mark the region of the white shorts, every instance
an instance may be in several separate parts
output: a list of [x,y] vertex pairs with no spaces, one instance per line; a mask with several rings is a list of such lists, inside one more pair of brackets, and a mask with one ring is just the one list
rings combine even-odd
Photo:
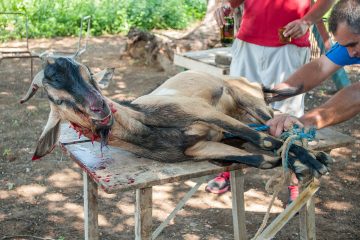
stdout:
[[[267,87],[272,87],[285,80],[300,67],[309,61],[310,57],[310,48],[302,47],[298,47],[292,44],[288,44],[280,47],[267,47],[249,43],[236,39],[232,46],[232,59],[230,67],[230,76],[245,76],[249,81],[260,83]],[[299,117],[304,114],[304,94],[303,94],[278,102],[272,104],[273,108],[292,115]]]

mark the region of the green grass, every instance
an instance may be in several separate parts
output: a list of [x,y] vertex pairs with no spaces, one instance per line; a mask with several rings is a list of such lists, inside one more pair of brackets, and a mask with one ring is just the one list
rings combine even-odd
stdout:
[[[202,19],[206,12],[206,0],[2,0],[0,3],[0,12],[23,12],[28,16],[29,34],[29,38],[44,37],[50,38],[57,36],[73,36],[78,34],[81,17],[89,15],[92,17],[91,30],[94,36],[109,34],[125,33],[133,26],[146,30],[157,29],[184,29],[192,22]],[[10,39],[24,37],[24,18],[21,17],[0,15],[0,41],[4,41]]]

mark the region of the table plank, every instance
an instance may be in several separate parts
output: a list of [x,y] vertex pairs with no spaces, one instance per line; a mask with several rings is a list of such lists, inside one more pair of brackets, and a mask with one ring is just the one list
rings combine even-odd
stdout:
[[316,137],[314,141],[309,142],[309,147],[310,149],[314,149],[320,151],[329,151],[335,148],[347,146],[347,145],[352,143],[356,140],[354,138],[345,134],[339,132],[335,130],[331,127],[329,127],[317,131]]
[[177,163],[164,163],[140,157],[116,147],[111,147],[103,148],[102,155],[100,151],[100,144],[96,142],[94,144],[89,142],[65,145],[61,146],[81,168],[88,173],[91,178],[104,190],[109,193],[115,192],[121,190],[130,190],[149,187],[157,185],[189,179],[217,173],[224,171],[228,171],[242,168],[246,165],[234,164],[228,167],[221,167],[205,161],[195,162],[190,161]]
[[73,129],[70,124],[71,123],[62,123],[60,133],[61,131],[60,140],[61,144],[65,145],[68,144],[72,144],[77,142],[92,141],[83,135],[79,136],[79,134],[75,131]]
[[174,64],[178,66],[193,70],[201,71],[218,76],[225,75],[229,75],[229,66],[220,66],[215,63],[215,56],[218,54],[230,54],[231,48],[230,47],[226,48],[215,48],[207,50],[199,51],[188,52],[181,54],[174,54]]
[[193,51],[187,52],[182,54],[182,56],[196,60],[211,65],[216,66],[215,61],[215,57],[217,54],[228,55],[226,54],[231,54],[231,49],[230,47],[226,47],[224,48],[215,48],[206,50],[198,51]]

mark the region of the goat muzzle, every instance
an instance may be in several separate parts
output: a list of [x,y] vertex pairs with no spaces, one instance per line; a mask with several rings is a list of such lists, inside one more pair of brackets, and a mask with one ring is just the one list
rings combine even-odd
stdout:
[[92,119],[93,124],[96,126],[96,129],[101,128],[107,127],[111,127],[112,126],[114,122],[114,118],[113,118],[112,114],[109,114],[109,115],[102,119]]

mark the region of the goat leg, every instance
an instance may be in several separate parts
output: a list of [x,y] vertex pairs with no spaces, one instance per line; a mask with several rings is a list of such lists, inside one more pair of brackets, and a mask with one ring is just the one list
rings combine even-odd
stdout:
[[[325,159],[323,154],[319,154],[315,155],[310,151],[298,145],[294,144],[290,147],[290,152],[294,154],[299,161],[306,165],[310,168],[316,170],[319,174],[323,175],[327,173],[328,173],[329,170],[326,165],[322,161],[326,160]],[[328,159],[328,155],[327,154],[326,159]]]
[[[213,114],[212,119],[208,119],[208,121],[214,123],[225,130],[233,135],[252,143],[262,149],[267,150],[277,150],[283,145],[283,141],[267,134],[262,132],[259,132],[251,128],[239,121],[224,114]],[[296,158],[308,167],[315,170],[321,174],[326,174],[328,171],[328,169],[322,162],[318,161],[317,156],[316,156],[303,147],[296,144],[294,144],[290,147],[289,151],[295,154]]]
[[192,157],[197,160],[208,160],[219,161],[222,163],[239,163],[244,164],[258,168],[264,169],[268,169],[273,168],[281,164],[280,158],[277,156],[273,156],[256,153],[249,152],[245,150],[241,149],[219,142],[205,141],[201,141],[190,147],[186,149],[185,154]]
[[268,103],[270,103],[283,100],[287,98],[295,96],[303,92],[304,90],[304,86],[302,85],[298,85],[300,86],[293,87],[289,87],[282,89],[271,89],[264,86],[262,88],[264,95],[265,101]]
[[220,112],[210,112],[202,119],[198,119],[208,123],[212,123],[225,130],[229,134],[247,141],[252,143],[261,148],[267,150],[273,150],[277,149],[281,147],[283,142],[276,138],[264,133],[256,131],[245,124],[239,121],[238,120]]
[[[320,174],[321,176],[329,172],[328,165],[332,162],[332,158],[324,152],[317,152],[309,150],[297,144],[294,144],[290,146],[288,157],[289,155],[289,165],[297,163],[293,170],[297,174],[304,174],[305,169],[312,169],[316,172],[310,173],[315,176]],[[275,138],[268,135],[267,138],[262,138],[266,141],[270,141],[275,146],[280,146],[284,143],[280,140]],[[261,135],[267,135],[264,133],[258,133]],[[243,135],[238,137],[244,139]],[[248,141],[256,144],[250,140]],[[247,140],[249,139],[244,138]]]

